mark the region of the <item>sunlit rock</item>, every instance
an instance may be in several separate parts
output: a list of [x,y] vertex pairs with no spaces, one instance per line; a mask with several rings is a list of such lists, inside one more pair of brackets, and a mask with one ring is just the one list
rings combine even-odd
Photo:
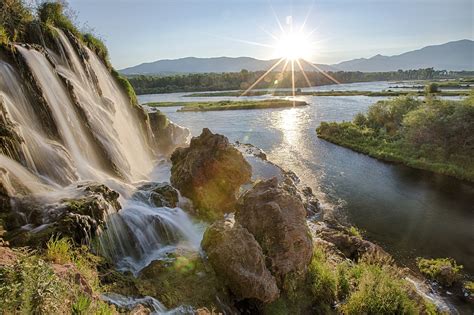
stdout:
[[301,201],[296,197],[288,192],[278,183],[277,178],[257,183],[253,188],[241,196],[237,204],[235,219],[252,234],[260,245],[267,259],[267,264],[269,268],[276,277],[280,278],[290,272],[303,272],[311,260],[313,247],[311,237],[306,222],[306,211]]
[[265,265],[265,257],[260,246],[257,242],[252,234],[233,219],[233,218],[216,221],[206,231],[203,238],[202,245],[203,249],[207,253],[209,261],[218,275],[223,280],[238,299],[257,299],[263,302],[268,303],[276,300],[279,296],[279,290],[275,279]]
[[171,171],[171,183],[180,190],[183,195],[191,199],[194,203],[197,215],[202,218],[211,219],[216,218],[225,213],[233,212],[235,205],[237,192],[242,184],[249,182],[251,175],[251,168],[240,152],[231,145],[226,137],[217,134],[213,134],[209,129],[205,128],[200,136],[192,139],[189,147],[176,149],[170,158],[173,163]]

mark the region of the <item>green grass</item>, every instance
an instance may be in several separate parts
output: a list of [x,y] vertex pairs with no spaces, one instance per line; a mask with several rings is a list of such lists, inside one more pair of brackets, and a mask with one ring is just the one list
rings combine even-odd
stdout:
[[142,105],[154,107],[171,107],[178,106],[182,107],[177,111],[184,112],[211,111],[228,110],[256,109],[275,108],[281,108],[297,106],[303,106],[308,105],[306,102],[276,99],[270,100],[246,101],[230,101],[208,102],[156,102],[146,103]]
[[453,259],[449,258],[441,258],[433,259],[417,258],[417,265],[421,273],[430,279],[437,281],[442,284],[446,286],[450,286],[459,279],[460,273],[463,268],[463,265],[458,265]]
[[72,261],[73,258],[72,255],[71,241],[67,238],[61,238],[55,237],[57,238],[51,238],[46,245],[47,246],[45,256],[45,258],[49,261],[60,264],[64,264]]
[[419,314],[419,308],[416,302],[409,297],[408,290],[408,284],[396,274],[396,273],[390,266],[373,264],[368,264],[362,261],[350,270],[350,280],[353,286],[349,295],[346,301],[341,308],[342,313],[347,314]]
[[[228,97],[226,96],[233,97],[239,97],[246,91],[242,90],[240,91],[231,91],[213,92],[209,92],[195,93],[184,95],[184,97]],[[256,91],[251,91],[247,92],[244,96],[259,96],[271,94],[274,92],[271,90],[258,90]]]
[[[17,258],[13,265],[0,265],[0,303],[2,311],[8,314],[100,314],[106,315],[114,313],[114,308],[97,298],[105,289],[100,283],[97,270],[98,257],[90,253],[86,247],[73,248],[68,239],[50,239],[47,249],[43,252],[22,250],[13,250]],[[93,292],[84,289],[84,281]],[[57,273],[54,269],[59,267],[64,271]],[[81,285],[77,280],[77,273],[81,278]]]

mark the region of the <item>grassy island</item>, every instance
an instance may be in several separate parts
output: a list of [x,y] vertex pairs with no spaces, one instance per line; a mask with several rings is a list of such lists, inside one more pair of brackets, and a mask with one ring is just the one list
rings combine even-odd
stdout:
[[183,112],[211,111],[228,110],[256,109],[275,108],[281,108],[297,106],[304,106],[309,104],[303,101],[297,101],[278,99],[273,99],[271,100],[247,101],[230,101],[208,102],[156,102],[146,103],[142,105],[153,107],[167,107],[182,106],[178,111]]
[[389,100],[380,101],[370,107],[366,115],[358,113],[352,122],[323,122],[317,129],[318,137],[334,143],[385,161],[402,163],[408,166],[451,176],[470,181],[474,181],[474,94],[461,101],[451,101],[437,99],[429,95],[424,101],[410,97],[400,97]]

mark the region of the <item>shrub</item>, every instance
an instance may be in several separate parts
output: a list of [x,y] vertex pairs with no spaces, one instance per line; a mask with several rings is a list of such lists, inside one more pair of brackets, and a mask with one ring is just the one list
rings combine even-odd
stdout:
[[66,313],[69,308],[67,304],[69,287],[67,283],[54,274],[50,266],[43,260],[35,256],[29,256],[27,255],[20,258],[13,267],[5,266],[0,267],[0,304],[6,313],[39,314],[51,313],[58,314]]
[[27,26],[33,19],[33,17],[29,9],[25,5],[23,1],[19,0],[2,0],[0,3],[0,25],[4,30],[5,34],[10,40],[14,41],[21,40],[25,33]]
[[451,286],[455,281],[459,279],[459,274],[463,267],[462,265],[458,265],[453,259],[449,258],[426,259],[422,258],[417,258],[417,265],[421,273],[430,279],[434,280],[445,286]]
[[436,83],[431,83],[425,86],[425,93],[428,94],[438,93],[439,91],[439,85]]
[[45,256],[47,260],[60,264],[64,264],[72,261],[72,256],[71,243],[68,238],[64,238],[52,237],[48,242]]
[[77,37],[80,38],[82,37],[80,33],[71,20],[65,13],[65,7],[64,3],[57,1],[59,2],[43,2],[37,10],[37,14],[41,22],[47,25],[51,25],[69,31]]
[[352,226],[348,228],[347,231],[351,236],[354,236],[360,239],[362,239],[362,234],[360,230],[356,227],[354,226]]
[[381,265],[372,265],[362,262],[355,266],[351,272],[352,279],[355,285],[345,304],[342,305],[341,310],[344,314],[417,314],[418,310],[414,301],[410,300],[405,282],[399,278],[389,266]]
[[367,123],[367,119],[365,115],[361,113],[358,113],[354,118],[353,123],[359,126],[363,126]]

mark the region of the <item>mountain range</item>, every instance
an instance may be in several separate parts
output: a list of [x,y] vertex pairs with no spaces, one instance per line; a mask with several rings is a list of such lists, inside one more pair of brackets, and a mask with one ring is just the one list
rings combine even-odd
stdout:
[[[392,56],[384,56],[379,54],[370,58],[360,58],[329,65],[317,64],[318,67],[325,71],[348,71],[379,72],[427,68],[433,67],[438,70],[449,70],[458,71],[465,70],[474,71],[474,41],[465,39],[464,40],[454,41],[438,45],[427,46],[423,48]],[[144,74],[198,73],[220,72],[237,72],[243,69],[253,71],[268,70],[277,60],[264,60],[248,57],[220,57],[206,58],[188,57],[186,58],[159,60],[123,69],[119,71],[125,75]],[[315,71],[314,67],[309,64],[303,64],[304,71]],[[284,62],[274,69],[276,71],[281,70]]]

